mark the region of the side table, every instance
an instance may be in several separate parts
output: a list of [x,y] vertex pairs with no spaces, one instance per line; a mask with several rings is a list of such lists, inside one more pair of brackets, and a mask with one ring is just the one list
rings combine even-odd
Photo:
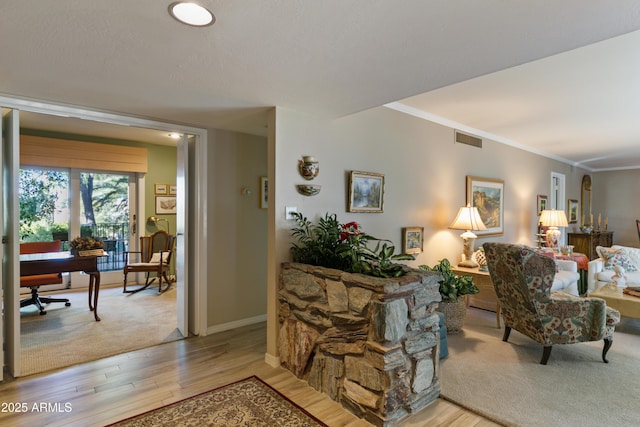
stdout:
[[475,285],[479,289],[479,293],[475,294],[467,295],[467,305],[470,306],[496,312],[496,322],[497,328],[501,328],[500,315],[500,305],[496,295],[495,290],[488,271],[480,271],[479,268],[473,268],[457,266],[452,267],[452,271],[458,275],[467,275],[472,277]]
[[589,259],[586,254],[577,252],[573,252],[570,254],[555,253],[556,259],[563,260],[571,260],[576,262],[579,271],[580,277],[578,284],[578,288],[579,294],[583,296],[587,293],[587,288],[588,286],[587,281],[588,267]]

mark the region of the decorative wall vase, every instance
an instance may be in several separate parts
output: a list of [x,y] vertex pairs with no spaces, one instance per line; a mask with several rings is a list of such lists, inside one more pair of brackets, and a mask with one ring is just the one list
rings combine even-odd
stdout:
[[313,180],[319,173],[319,163],[314,157],[310,156],[303,156],[302,160],[300,160],[298,166],[300,175],[307,180]]
[[322,186],[318,185],[298,184],[300,185],[296,185],[297,191],[301,194],[307,196],[312,196],[317,195],[320,191]]

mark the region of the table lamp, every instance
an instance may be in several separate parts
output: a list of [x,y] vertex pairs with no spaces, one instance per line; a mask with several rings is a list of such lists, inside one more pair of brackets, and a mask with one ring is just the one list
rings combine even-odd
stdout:
[[155,216],[149,216],[147,220],[148,223],[154,223],[156,226],[157,228],[158,222],[164,221],[165,223],[166,221],[167,227],[167,232],[170,232],[170,227],[169,222],[168,220],[164,218],[160,218]]
[[559,239],[561,232],[557,227],[568,227],[568,222],[564,210],[543,210],[540,218],[540,222],[543,226],[548,227],[545,237],[547,246],[557,252],[558,251]]
[[482,220],[476,207],[471,207],[468,203],[466,207],[461,207],[457,215],[449,227],[450,229],[463,230],[467,230],[460,235],[463,242],[463,260],[457,266],[469,267],[473,268],[479,265],[473,260],[472,256],[474,252],[474,242],[477,237],[472,231],[486,230],[487,229]]

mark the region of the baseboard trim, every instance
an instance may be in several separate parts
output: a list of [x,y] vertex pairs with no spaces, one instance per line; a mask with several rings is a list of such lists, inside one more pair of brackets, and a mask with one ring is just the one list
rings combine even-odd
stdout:
[[272,355],[268,353],[265,353],[265,363],[274,368],[280,367],[280,362],[279,357]]
[[207,335],[213,334],[241,327],[267,321],[266,313],[265,315],[261,315],[249,318],[239,320],[222,324],[214,325],[207,328]]

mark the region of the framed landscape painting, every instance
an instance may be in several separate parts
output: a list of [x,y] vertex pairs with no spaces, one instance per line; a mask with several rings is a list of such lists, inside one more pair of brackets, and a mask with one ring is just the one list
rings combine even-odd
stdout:
[[477,235],[500,235],[504,234],[504,181],[495,179],[491,179],[468,176],[466,177],[467,203],[477,208],[481,218],[487,230],[481,231],[473,231]]
[[402,229],[402,241],[403,253],[408,254],[418,254],[423,252],[423,240],[424,228],[420,227],[406,227]]
[[351,171],[349,179],[348,206],[348,212],[372,212],[379,213],[383,212],[384,178],[383,174],[355,171]]
[[573,224],[577,223],[578,211],[578,200],[574,199],[569,199],[568,202],[568,223]]
[[547,209],[547,202],[548,198],[547,195],[538,195],[537,198],[537,215],[540,216],[542,212],[542,211]]

